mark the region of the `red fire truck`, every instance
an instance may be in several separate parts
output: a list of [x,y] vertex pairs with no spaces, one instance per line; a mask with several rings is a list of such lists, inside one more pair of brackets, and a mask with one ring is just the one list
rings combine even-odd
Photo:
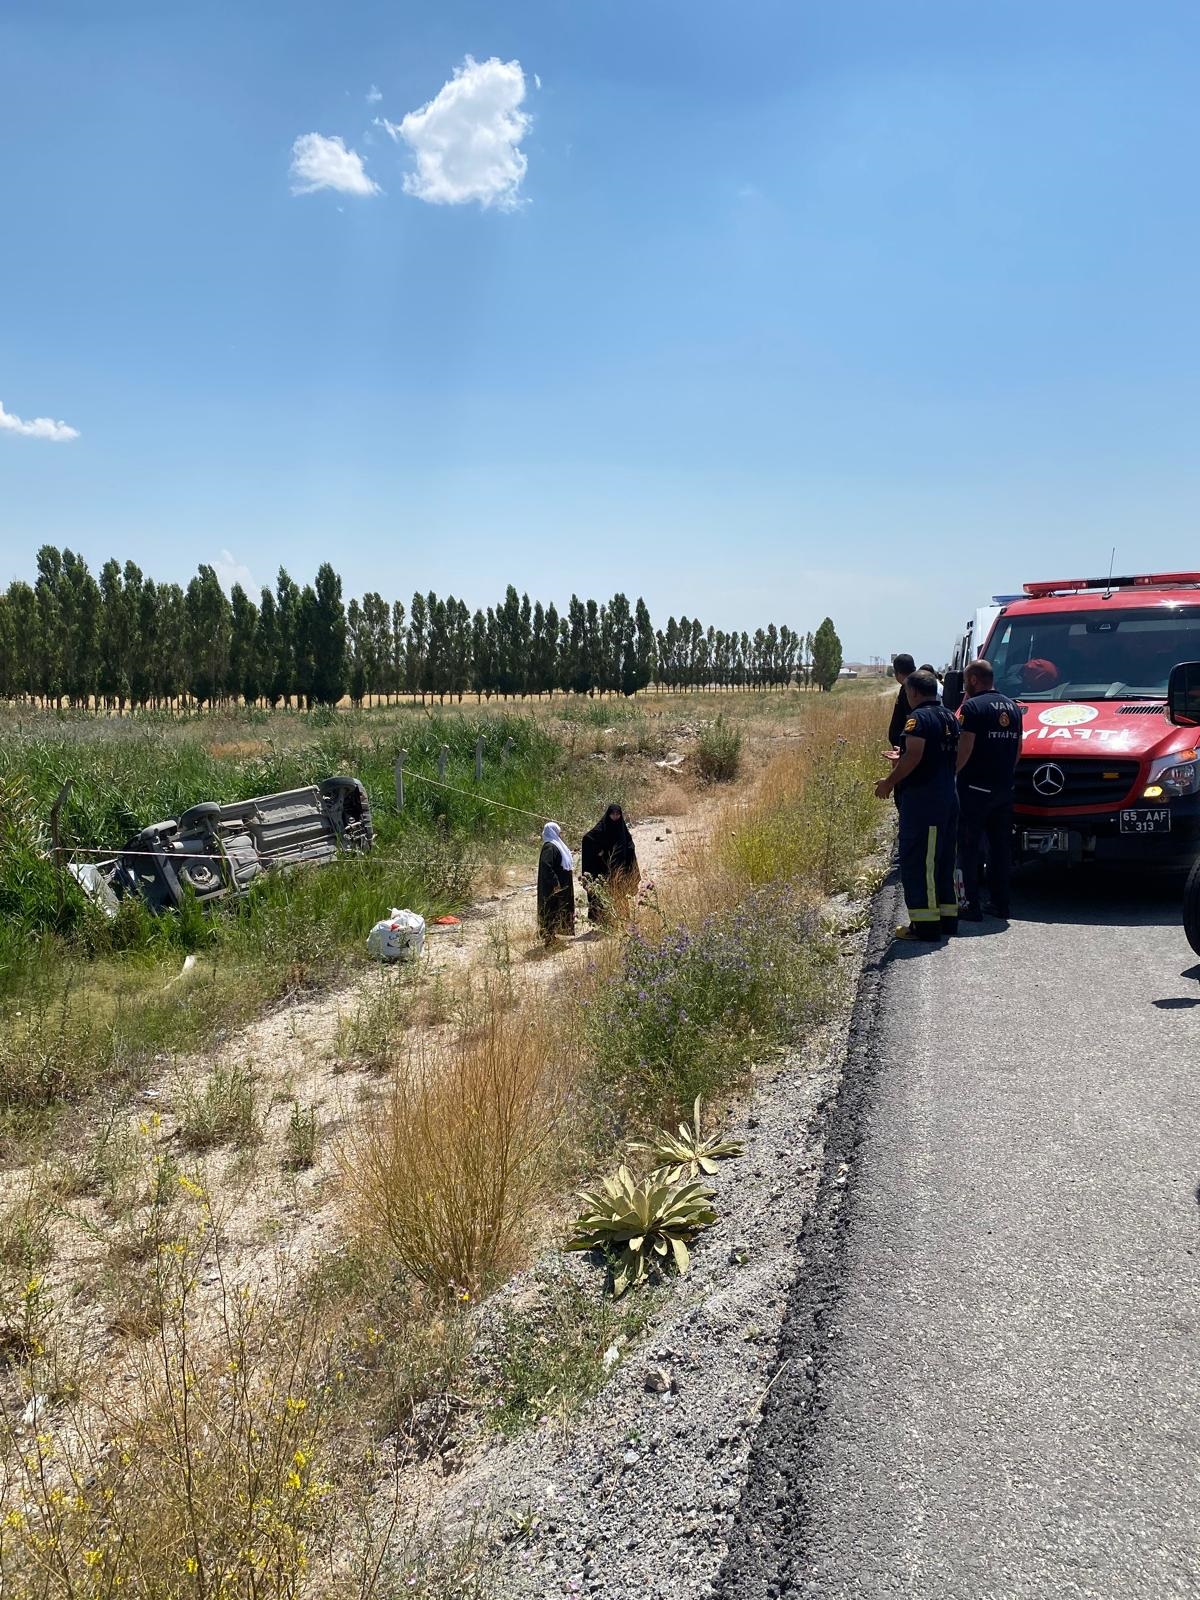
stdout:
[[[1015,842],[1017,859],[1044,858],[1062,862],[1127,861],[1181,865],[1196,863],[1200,850],[1200,726],[1167,700],[1174,668],[1181,705],[1200,652],[1200,573],[1167,573],[1025,584],[1020,598],[1004,598],[980,653],[993,664],[997,687],[1024,705],[1022,748],[1016,771]],[[947,705],[961,699],[961,675],[948,674]],[[1196,869],[1194,898],[1200,904],[1200,868]]]

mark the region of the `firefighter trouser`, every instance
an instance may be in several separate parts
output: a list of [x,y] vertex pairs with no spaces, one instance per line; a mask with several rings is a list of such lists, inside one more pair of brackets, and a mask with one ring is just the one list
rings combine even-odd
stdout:
[[953,788],[937,785],[902,791],[900,799],[899,836],[899,859],[904,898],[914,933],[933,938],[957,924],[958,909],[954,880],[956,846],[957,798]]
[[961,784],[959,791],[958,848],[965,900],[974,907],[979,907],[981,860],[986,849],[987,878],[992,909],[1005,916],[1008,910],[1013,802],[1012,790],[994,791]]

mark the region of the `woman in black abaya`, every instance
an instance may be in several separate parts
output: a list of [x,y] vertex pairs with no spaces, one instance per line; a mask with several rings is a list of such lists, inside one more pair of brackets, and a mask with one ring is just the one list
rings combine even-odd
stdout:
[[622,920],[627,912],[628,897],[637,889],[639,871],[634,842],[620,806],[615,804],[609,806],[597,825],[582,838],[582,873],[588,899],[590,922],[603,924],[615,916]]
[[537,882],[537,916],[539,933],[548,945],[556,935],[569,937],[574,934],[574,905],[573,856],[564,841],[558,823],[548,822],[543,829],[543,843],[539,859]]

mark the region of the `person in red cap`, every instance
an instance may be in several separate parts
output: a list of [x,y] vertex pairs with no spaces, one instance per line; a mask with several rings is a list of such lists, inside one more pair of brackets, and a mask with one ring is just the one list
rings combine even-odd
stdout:
[[1041,658],[1031,658],[1020,668],[1022,688],[1025,692],[1034,693],[1052,688],[1060,681],[1057,667],[1051,661]]

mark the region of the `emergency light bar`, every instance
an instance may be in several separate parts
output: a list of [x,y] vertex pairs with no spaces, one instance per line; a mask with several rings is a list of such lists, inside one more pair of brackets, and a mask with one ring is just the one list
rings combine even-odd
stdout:
[[1025,595],[1029,597],[1046,597],[1061,593],[1095,589],[1101,590],[1123,588],[1200,586],[1200,573],[1183,572],[1177,573],[1120,576],[1104,578],[1027,583],[1023,585]]

